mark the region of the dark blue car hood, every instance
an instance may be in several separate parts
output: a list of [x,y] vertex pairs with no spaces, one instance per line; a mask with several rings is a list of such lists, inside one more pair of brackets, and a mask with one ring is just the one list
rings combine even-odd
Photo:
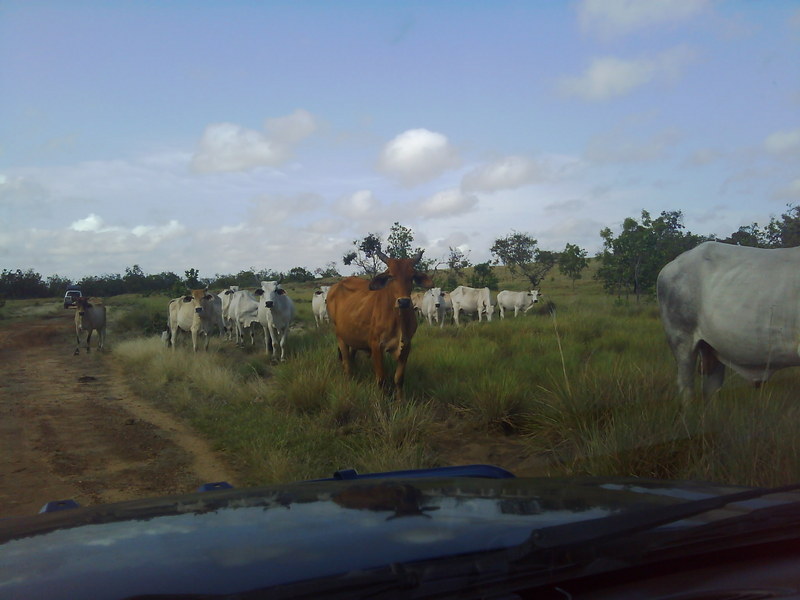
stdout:
[[[665,482],[635,479],[499,479],[456,478],[400,479],[366,481],[321,481],[239,490],[227,490],[74,509],[0,521],[0,598],[117,598],[145,594],[225,594],[402,563],[511,547],[527,541],[534,530],[566,523],[592,522],[599,518],[717,496],[746,489],[698,483]],[[755,500],[748,505],[735,506],[698,516],[697,523],[724,518],[732,512],[751,510],[764,500]],[[692,527],[692,519],[665,527]]]

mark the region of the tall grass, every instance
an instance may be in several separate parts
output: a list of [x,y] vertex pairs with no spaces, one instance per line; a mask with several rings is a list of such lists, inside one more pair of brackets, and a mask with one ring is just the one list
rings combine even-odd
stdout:
[[[316,328],[307,306],[298,312],[298,325],[290,335],[290,358],[285,364],[272,364],[265,355],[262,341],[244,349],[214,338],[208,353],[166,349],[156,337],[139,337],[118,343],[114,355],[135,377],[130,378],[139,395],[186,418],[241,470],[243,484],[255,484],[329,476],[336,469],[348,467],[371,471],[431,466],[459,461],[460,450],[485,439],[526,447],[525,457],[500,465],[522,474],[624,476],[700,479],[740,484],[769,485],[800,480],[800,405],[796,403],[797,376],[789,370],[779,373],[763,390],[755,390],[733,375],[714,399],[682,404],[675,389],[675,365],[666,345],[654,302],[625,303],[597,292],[595,282],[578,282],[575,289],[561,281],[546,293],[558,308],[554,316],[547,313],[441,328],[421,324],[415,337],[406,377],[406,399],[400,403],[377,390],[369,358],[359,354],[353,379],[344,378],[330,327]],[[394,362],[386,358],[387,371],[393,372]]]

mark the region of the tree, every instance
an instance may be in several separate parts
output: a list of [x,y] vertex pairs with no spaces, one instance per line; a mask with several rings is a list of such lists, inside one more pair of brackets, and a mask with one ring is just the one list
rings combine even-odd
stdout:
[[300,282],[300,283],[313,280],[315,278],[313,274],[309,271],[303,267],[294,267],[290,269],[285,278],[285,281],[290,282]]
[[199,276],[199,272],[196,268],[191,268],[185,271],[185,285],[190,289],[197,289],[200,287]]
[[379,235],[372,233],[368,233],[366,237],[361,240],[354,240],[353,245],[355,249],[345,254],[342,258],[344,264],[348,266],[354,264],[361,268],[366,275],[373,276],[378,274],[381,262],[377,254],[381,247],[381,239]]
[[741,226],[727,238],[720,240],[722,242],[737,245],[764,248],[774,247],[774,243],[768,234],[767,230],[762,230],[757,223],[752,223],[751,225]]
[[139,293],[145,290],[146,282],[146,276],[138,264],[135,264],[131,267],[125,267],[125,275],[123,276],[123,280],[127,293]]
[[341,277],[341,275],[338,271],[335,261],[331,261],[326,264],[325,268],[316,268],[314,271],[314,275],[320,278],[326,278]]
[[490,262],[475,264],[469,283],[470,287],[480,288],[487,287],[491,289],[496,290],[498,287],[499,282],[497,277],[494,273]]
[[558,261],[559,271],[564,275],[570,278],[572,281],[573,290],[575,285],[575,280],[582,278],[581,271],[588,267],[587,251],[574,244],[567,243],[565,249],[559,254]]
[[621,233],[615,238],[609,227],[600,231],[604,246],[602,251],[598,254],[601,264],[595,277],[603,282],[604,288],[608,293],[635,293],[638,302],[642,294],[653,293],[657,276],[663,266],[685,251],[694,247],[709,238],[684,231],[682,211],[663,211],[658,218],[652,219],[648,211],[643,210],[641,214],[641,222],[629,217],[624,220]]
[[502,263],[508,268],[511,275],[515,276],[520,273],[529,279],[531,285],[535,288],[552,268],[556,264],[557,256],[556,252],[540,250],[537,245],[538,241],[528,234],[512,231],[513,233],[505,237],[496,239],[490,250],[497,263]]
[[466,254],[458,248],[449,247],[449,255],[446,263],[449,269],[448,277],[445,283],[446,287],[453,289],[459,285],[459,280],[465,276],[464,270],[472,265]]

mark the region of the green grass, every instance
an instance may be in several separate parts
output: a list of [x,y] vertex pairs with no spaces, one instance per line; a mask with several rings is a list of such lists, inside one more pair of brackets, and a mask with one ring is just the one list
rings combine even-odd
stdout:
[[[708,403],[698,399],[685,406],[676,395],[674,362],[666,346],[655,303],[619,300],[603,294],[598,283],[588,278],[575,283],[553,275],[541,288],[558,309],[553,317],[548,312],[442,329],[421,324],[415,337],[406,377],[406,399],[400,403],[377,390],[368,356],[358,355],[353,379],[344,378],[330,327],[316,329],[310,311],[311,285],[289,289],[298,310],[297,325],[289,337],[289,361],[276,365],[268,361],[261,340],[252,348],[236,348],[226,340],[212,339],[209,352],[193,354],[185,346],[176,352],[164,348],[154,331],[155,313],[165,320],[168,298],[114,298],[110,303],[118,319],[114,359],[123,362],[141,396],[187,419],[239,468],[245,485],[329,476],[333,470],[349,467],[370,471],[432,466],[456,460],[458,448],[486,438],[525,445],[539,475],[610,475],[708,480],[738,484],[771,485],[800,480],[800,405],[796,402],[797,376],[791,369],[779,372],[767,386],[757,391],[732,374],[721,392]],[[502,287],[525,289],[520,281]],[[524,461],[507,467],[527,470]],[[394,362],[386,358],[391,373]]]

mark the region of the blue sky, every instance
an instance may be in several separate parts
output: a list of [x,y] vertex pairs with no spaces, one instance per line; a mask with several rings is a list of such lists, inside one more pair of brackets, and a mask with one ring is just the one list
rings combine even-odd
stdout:
[[285,271],[298,265],[312,270],[333,261],[346,274],[340,257],[369,232],[386,235],[395,220],[412,229],[428,257],[445,258],[449,247],[461,247],[473,262],[487,261],[492,240],[518,230],[533,235],[542,249],[561,250],[568,241],[597,252],[603,226],[618,231],[624,217],[680,209],[691,232],[724,236],[755,221],[763,224],[800,200],[800,1],[629,0],[532,1],[322,2],[111,2],[0,0],[0,267],[73,277],[120,272],[136,263],[147,273],[197,268],[205,278],[253,267]]

